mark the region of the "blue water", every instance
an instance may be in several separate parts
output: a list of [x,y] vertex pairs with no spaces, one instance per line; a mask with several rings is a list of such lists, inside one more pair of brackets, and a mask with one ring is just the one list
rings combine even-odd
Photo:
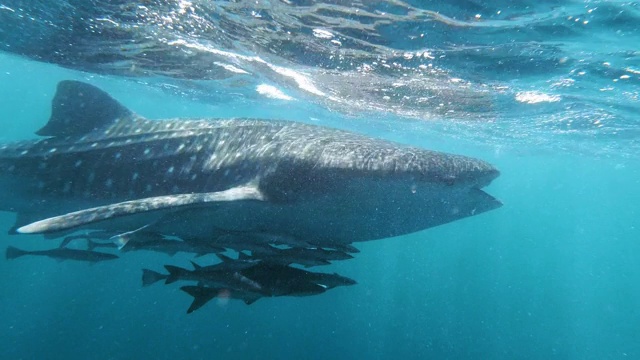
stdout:
[[[282,44],[270,55],[264,41],[238,35],[236,41],[203,44],[247,56],[258,55],[272,64],[304,72],[323,93],[354,94],[346,103],[311,93],[288,77],[250,60],[226,60],[251,74],[220,80],[175,76],[166,71],[133,77],[95,65],[75,66],[58,58],[59,65],[37,61],[7,45],[0,55],[0,94],[1,142],[28,138],[48,120],[51,100],[58,80],[79,79],[99,86],[132,109],[148,118],[241,116],[295,120],[347,129],[422,147],[478,157],[493,163],[502,174],[487,190],[505,204],[500,209],[407,236],[357,244],[361,252],[355,258],[320,269],[358,279],[355,286],[337,288],[318,296],[265,298],[250,306],[234,301],[225,304],[212,302],[193,314],[184,314],[191,299],[175,286],[140,287],[140,269],[168,263],[188,264],[187,257],[132,252],[118,261],[89,265],[34,257],[0,262],[0,358],[5,359],[209,359],[213,358],[348,359],[640,359],[640,51],[640,3],[632,2],[569,1],[505,2],[454,1],[443,4],[362,4],[359,8],[392,20],[367,28],[332,22],[330,18],[294,17],[307,26],[297,28],[305,41]],[[37,236],[3,236],[3,244],[38,249],[47,241]],[[16,17],[0,26],[1,39],[29,30],[28,19]],[[274,99],[255,91],[259,83],[273,86],[296,100]],[[330,32],[343,44],[345,61],[330,47],[316,27]],[[346,5],[327,3],[336,18],[359,19]],[[262,20],[285,24],[269,6],[257,3]],[[397,74],[372,62],[385,56],[399,64]],[[436,83],[420,76],[430,65],[438,70]],[[0,230],[13,226],[13,214],[0,215]],[[296,11],[322,13],[301,0]],[[191,62],[166,65],[187,72]],[[389,84],[412,78],[418,82],[395,87]],[[428,51],[419,61],[404,54]],[[11,1],[3,4],[15,10],[26,3]],[[426,93],[424,107],[413,95]],[[251,18],[248,5],[237,13]],[[425,9],[439,12],[427,18]],[[10,13],[0,7],[1,17]],[[24,36],[23,42],[39,38]]]

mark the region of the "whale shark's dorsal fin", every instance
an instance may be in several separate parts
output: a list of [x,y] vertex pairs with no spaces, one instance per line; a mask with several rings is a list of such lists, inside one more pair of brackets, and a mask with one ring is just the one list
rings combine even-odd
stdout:
[[110,96],[105,92],[92,85],[77,81],[66,80],[59,83],[52,104],[52,112],[48,123],[35,134],[42,136],[63,136],[82,135],[106,126],[118,119],[133,116],[132,112]]

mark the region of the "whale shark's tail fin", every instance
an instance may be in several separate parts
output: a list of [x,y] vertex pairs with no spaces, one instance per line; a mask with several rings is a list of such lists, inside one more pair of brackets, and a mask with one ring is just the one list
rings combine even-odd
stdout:
[[66,80],[59,83],[52,104],[52,112],[48,123],[35,134],[43,136],[64,136],[81,135],[106,126],[119,119],[131,117],[133,113],[105,92],[92,85],[77,81]]

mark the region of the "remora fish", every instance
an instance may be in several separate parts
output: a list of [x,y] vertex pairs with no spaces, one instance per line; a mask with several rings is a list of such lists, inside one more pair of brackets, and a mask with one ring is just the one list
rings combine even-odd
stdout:
[[[144,250],[162,253],[172,256],[179,252],[193,253],[197,256],[201,256],[212,253],[225,252],[224,248],[217,247],[205,242],[187,242],[179,240],[173,240],[167,239],[156,233],[135,232],[134,237],[134,241],[127,241],[126,251],[135,251]],[[119,244],[113,242],[113,234],[101,232],[92,232],[94,233],[73,235],[65,237],[60,247],[66,247],[70,242],[78,240],[86,240],[88,250],[94,250],[97,248],[118,248]]]
[[288,266],[277,264],[260,262],[260,263],[242,270],[240,272],[243,276],[260,284],[262,293],[269,296],[306,296],[318,294],[338,286],[347,286],[357,284],[354,280],[337,274],[319,273],[312,272]]
[[62,81],[53,100],[51,119],[37,134],[48,138],[0,146],[0,209],[19,213],[13,233],[44,233],[54,237],[81,229],[123,233],[126,238],[137,230],[185,239],[214,240],[216,235],[240,231],[246,234],[270,234],[259,239],[278,236],[318,247],[340,248],[344,244],[407,234],[498,208],[501,203],[481,190],[500,174],[494,167],[481,160],[405,146],[344,131],[294,122],[247,119],[209,120],[149,120],[133,113],[100,89],[78,81]]
[[[262,297],[285,296],[302,296],[317,295],[335,287],[356,284],[354,280],[336,274],[314,273],[286,266],[270,264],[258,264],[250,268],[243,270],[242,273],[251,276],[255,276],[261,280],[264,287],[259,290],[248,290],[203,286],[184,286],[180,289],[195,298],[186,313],[190,313],[198,309],[214,298],[225,298],[242,299],[248,306]],[[162,278],[164,275],[156,273],[155,275]]]
[[[243,275],[239,271],[226,267],[214,266],[202,267],[193,262],[194,270],[185,269],[177,266],[165,265],[165,268],[169,273],[166,279],[166,285],[179,280],[195,281],[202,282],[209,286],[216,287],[223,287],[246,290],[261,290],[261,285]],[[144,281],[144,273],[143,275],[143,283]]]
[[63,248],[59,248],[46,250],[28,251],[9,246],[7,247],[5,255],[6,259],[14,259],[26,255],[43,256],[53,258],[59,260],[74,260],[90,262],[96,262],[117,259],[119,256],[112,254],[99,252],[84,250],[79,250]]
[[[209,301],[216,297],[242,299],[248,306],[262,297],[287,296],[304,296],[317,295],[338,286],[346,286],[356,284],[354,280],[335,274],[315,273],[287,266],[274,264],[267,264],[261,262],[239,271],[241,277],[260,285],[260,288],[247,288],[247,286],[225,286],[217,281],[212,282],[205,277],[199,278],[199,286],[184,286],[180,288],[193,297],[193,301],[186,313],[190,313],[201,307]],[[148,285],[159,280],[171,278],[173,271],[168,275],[161,274],[144,268],[143,273],[143,285]],[[205,276],[201,271],[198,275]],[[191,272],[192,276],[198,272]],[[197,280],[193,277],[188,280]]]
[[239,259],[251,259],[262,260],[267,262],[276,263],[287,265],[294,263],[308,267],[330,264],[330,260],[345,260],[354,258],[347,253],[336,250],[327,250],[320,248],[296,248],[282,249],[272,248],[271,252],[262,253],[259,251],[252,251],[251,257],[241,252],[239,254]]

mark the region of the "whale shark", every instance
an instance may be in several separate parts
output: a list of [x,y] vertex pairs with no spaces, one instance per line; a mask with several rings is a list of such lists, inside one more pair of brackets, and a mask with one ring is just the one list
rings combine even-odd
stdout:
[[50,119],[37,133],[38,139],[0,145],[0,210],[17,213],[15,226],[8,231],[12,234],[43,234],[50,239],[85,231],[107,232],[120,247],[144,233],[182,240],[246,244],[271,244],[292,247],[342,249],[352,243],[405,235],[479,214],[500,207],[502,203],[482,190],[500,175],[496,168],[482,160],[409,146],[342,130],[298,122],[248,118],[214,119],[148,119],[130,110],[101,89],[80,81],[61,81],[53,99]]

